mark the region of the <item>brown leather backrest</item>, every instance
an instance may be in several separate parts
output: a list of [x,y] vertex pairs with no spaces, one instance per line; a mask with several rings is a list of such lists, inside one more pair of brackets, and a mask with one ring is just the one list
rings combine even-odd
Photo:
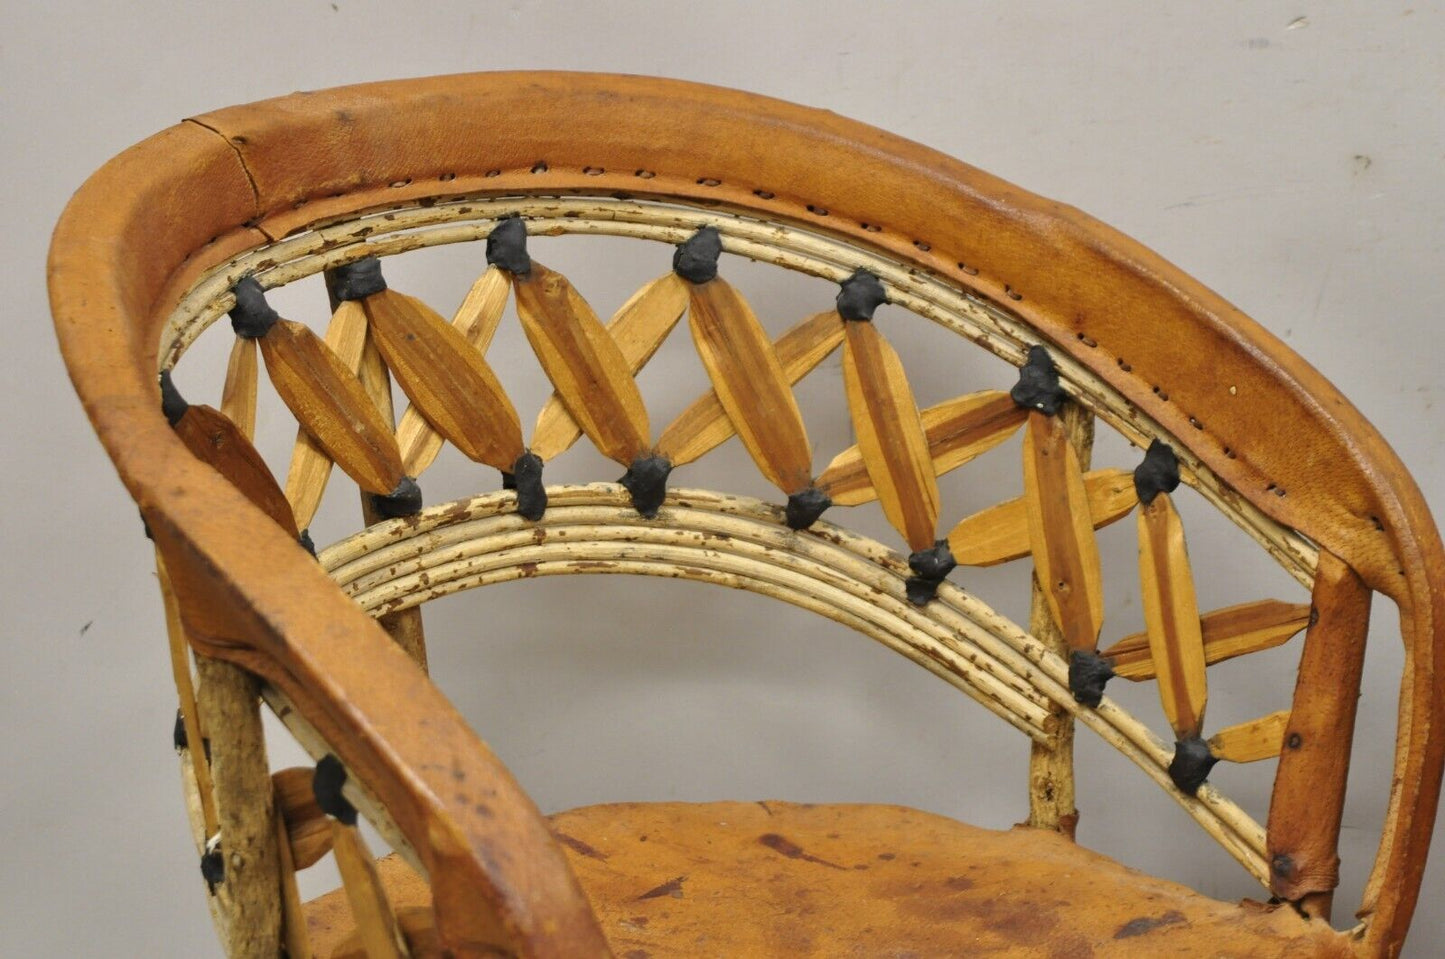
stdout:
[[[50,262],[52,304],[63,352],[88,413],[136,500],[182,541],[205,543],[210,514],[249,506],[185,453],[160,414],[154,382],[156,346],[162,324],[179,295],[207,268],[232,255],[320,221],[402,201],[479,192],[621,193],[726,207],[836,235],[902,259],[1005,307],[1031,324],[1046,341],[1116,390],[1256,508],[1317,543],[1398,604],[1408,655],[1402,689],[1396,778],[1382,846],[1364,910],[1375,914],[1369,935],[1378,942],[1398,942],[1413,910],[1436,806],[1445,745],[1435,660],[1445,640],[1445,552],[1417,486],[1380,436],[1317,371],[1227,302],[1138,244],[1072,208],[1044,200],[932,150],[831,114],[734,91],[624,76],[524,73],[441,77],[304,93],[196,117],[159,134],[112,160],[80,190],[57,227]],[[298,557],[280,567],[304,584],[321,578]],[[237,576],[237,596],[260,596]]]

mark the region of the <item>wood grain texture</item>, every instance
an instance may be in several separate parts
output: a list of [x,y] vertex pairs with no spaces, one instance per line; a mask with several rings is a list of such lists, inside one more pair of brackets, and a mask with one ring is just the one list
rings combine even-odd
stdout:
[[[202,831],[196,838],[200,847],[220,829],[215,808],[214,789],[195,691],[195,684],[191,664],[191,651],[180,612],[178,599],[173,588],[161,553],[157,550],[155,554],[156,572],[162,599],[173,680],[177,690],[180,713],[186,737],[186,753],[190,754],[191,762],[184,764],[195,783],[196,802],[199,808]],[[192,745],[203,744],[197,752],[192,752]]]
[[230,919],[228,955],[240,959],[275,959],[281,944],[281,883],[274,801],[259,708],[258,686],[255,677],[231,663],[197,655],[198,698],[203,728],[210,740],[212,772],[225,873],[223,882],[216,886]]
[[[485,355],[502,316],[510,288],[510,276],[496,267],[489,267],[471,288],[453,318],[453,325],[479,354]],[[443,438],[414,406],[409,404],[397,427],[398,443],[407,475],[417,477],[431,465],[442,448]]]
[[[1065,704],[1052,703],[1044,723],[1045,739],[1030,742],[1028,825],[1074,836],[1078,821],[1074,767],[1075,720]],[[1051,652],[1067,663],[1071,649],[1068,639],[1054,619],[1048,597],[1036,569],[1031,576],[1029,631]],[[1067,441],[1074,452],[1081,469],[1091,464],[1095,427],[1094,415],[1076,403],[1066,403],[1058,414]],[[1027,543],[1027,520],[1024,516],[1024,538]],[[1020,410],[1020,421],[1027,418]]]
[[[652,357],[687,309],[688,295],[685,282],[674,273],[670,273],[646,284],[618,309],[605,328],[617,345],[634,377]],[[582,435],[582,431],[570,414],[561,395],[555,391],[539,413],[529,448],[544,460],[549,460],[567,449]]]
[[288,767],[272,774],[277,813],[285,829],[292,861],[295,869],[306,869],[318,861],[331,849],[332,841],[331,830],[326,816],[316,801],[313,787],[314,769],[310,767]]
[[1138,515],[1139,559],[1142,602],[1151,655],[1154,662],[1163,708],[1176,735],[1180,740],[1198,737],[1202,728],[1207,697],[1204,647],[1191,570],[1186,550],[1182,524],[1168,494],[1160,492],[1151,504],[1141,505]]
[[1308,907],[1328,917],[1332,891],[1338,883],[1338,846],[1371,606],[1371,593],[1356,574],[1330,553],[1322,553],[1312,604],[1318,616],[1306,632],[1297,678],[1293,706],[1275,779],[1267,827],[1267,846],[1272,865],[1270,888],[1277,895],[1292,902],[1314,898]]
[[1103,620],[1102,577],[1089,500],[1084,484],[1079,458],[1061,419],[1030,411],[1023,444],[1024,505],[1029,541],[1037,576],[1054,617],[1072,650],[1094,650]]
[[843,364],[844,382],[851,418],[866,471],[887,518],[916,552],[934,546],[940,499],[926,437],[900,358],[871,322],[850,322],[845,325]]
[[796,401],[776,351],[746,301],[725,281],[719,278],[689,287],[689,320],[694,342],[715,393],[732,426],[764,477],[788,495],[811,485],[811,449]]
[[517,414],[496,376],[482,356],[457,329],[417,299],[387,289],[362,301],[373,340],[404,393],[434,428],[470,459],[508,472],[525,450]]
[[1247,763],[1278,757],[1284,742],[1286,726],[1290,715],[1290,710],[1280,710],[1259,718],[1225,728],[1209,738],[1207,742],[1213,755],[1218,759],[1238,763]]
[[408,959],[410,954],[386,891],[377,871],[374,859],[356,826],[330,820],[334,856],[366,955],[370,959]]
[[[55,234],[50,263],[52,306],[71,375],[101,438],[156,527],[171,526],[179,566],[186,555],[175,543],[217,545],[224,517],[183,503],[240,504],[170,437],[154,411],[153,368],[144,368],[172,295],[231,254],[325,219],[467,189],[623,190],[636,183],[629,161],[643,132],[655,161],[649,189],[679,204],[726,204],[767,221],[806,221],[805,203],[821,201],[834,210],[828,228],[1001,303],[1004,282],[1027,295],[1010,306],[1049,340],[1174,437],[1198,436],[1191,451],[1252,505],[1331,551],[1399,603],[1408,654],[1389,816],[1363,909],[1367,925],[1362,951],[1375,957],[1396,954],[1413,911],[1435,814],[1445,747],[1439,715],[1439,655],[1445,651],[1445,552],[1415,482],[1378,434],[1318,373],[1224,300],[1158,257],[1072,208],[1036,197],[933,151],[835,116],[758,97],[678,82],[568,74],[488,74],[437,78],[301,95],[213,114],[164,131],[108,164],[72,201]],[[334,123],[338,109],[387,136],[342,139]],[[235,577],[243,594],[268,584],[264,567],[239,564]],[[278,648],[312,646],[307,631],[289,624]],[[964,226],[940,232],[926,256],[911,244],[941,223]],[[542,155],[554,161],[541,187],[529,166]],[[765,200],[750,193],[755,183],[787,184]],[[752,149],[757,130],[768,130],[770,151]],[[717,187],[697,185],[700,157]],[[978,278],[953,267],[953,259],[976,265]],[[254,602],[275,604],[275,592],[258,591]]]
[[258,379],[257,345],[254,339],[237,336],[228,359],[227,369],[223,386],[220,409],[237,427],[247,439],[254,440],[255,432]]
[[[1307,626],[1311,617],[1311,606],[1266,599],[1237,605],[1206,613],[1200,619],[1206,665],[1277,646],[1285,642]],[[1156,674],[1146,632],[1140,632],[1123,638],[1101,653],[1112,661],[1115,675],[1135,681],[1153,678]]]
[[650,428],[647,413],[627,360],[585,300],[563,276],[533,261],[530,273],[513,278],[518,313],[530,344],[573,420],[604,455],[626,466],[650,449]]
[[314,959],[296,877],[297,867],[293,859],[290,839],[285,822],[278,816],[276,822],[276,839],[281,882],[282,938],[285,959]]
[[[334,458],[293,408],[292,413],[301,425],[296,432],[296,444],[290,456],[290,467],[286,473],[286,496],[296,517],[296,526],[304,528],[309,526],[327,486]],[[359,303],[343,303],[332,315],[328,325],[326,345],[347,373],[355,374],[361,367],[361,356],[366,348],[367,329],[366,316]],[[270,370],[271,359],[262,346],[262,354],[266,359],[266,370],[275,385],[276,374]],[[370,427],[390,433],[390,428],[376,416]],[[358,382],[355,394],[365,395]],[[291,406],[284,393],[281,400]],[[341,380],[341,373],[335,373],[336,380]],[[361,407],[365,417],[367,407]]]
[[[692,462],[733,436],[736,429],[714,390],[710,390],[695,401],[664,430],[658,441],[658,450],[676,466]],[[784,379],[791,388],[841,344],[843,336],[843,324],[835,311],[827,311],[809,317],[786,332],[774,344],[774,352],[783,370]]]
[[[1256,959],[1351,959],[1349,940],[1320,923],[1308,923],[1288,908],[1242,909],[1165,880],[1150,878],[1055,834],[1035,829],[986,830],[924,812],[890,805],[766,802],[636,803],[589,806],[554,814],[551,819],[619,957],[666,959],[697,956],[769,959],[857,956],[980,957],[1094,956],[1103,959],[1222,956]],[[431,893],[426,884],[391,856],[379,864],[399,914],[425,906]],[[343,942],[349,923],[339,891],[307,904],[320,943]]]
[[[997,391],[984,391],[962,396],[924,410],[920,413],[935,475],[941,476],[1007,440],[1025,420],[1026,412],[1017,406],[1007,394]],[[837,455],[817,480],[817,485],[827,493],[836,505],[847,506],[859,505],[876,499],[877,494],[869,480],[861,452],[856,445]]]
[[292,536],[299,535],[299,530],[289,502],[260,454],[232,420],[220,412],[207,406],[191,405],[172,428],[196,457],[214,468]]
[[[1022,496],[985,509],[960,521],[949,533],[950,550],[959,564],[967,566],[993,566],[1029,555],[1031,549],[1026,501]],[[1138,502],[1130,471],[1111,468],[1086,472],[1082,478],[1091,522],[1094,529],[1100,529],[1125,517]]]

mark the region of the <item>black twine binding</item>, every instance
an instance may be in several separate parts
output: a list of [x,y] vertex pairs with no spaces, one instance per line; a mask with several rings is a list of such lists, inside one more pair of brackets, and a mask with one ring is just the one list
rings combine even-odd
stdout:
[[1031,410],[1036,410],[1049,416],[1057,414],[1065,398],[1060,385],[1057,369],[1047,349],[1040,345],[1035,345],[1029,349],[1026,363],[1020,368],[1019,380],[1010,391],[1010,396],[1018,406]]
[[1136,492],[1140,501],[1146,505],[1151,504],[1159,492],[1171,493],[1181,484],[1177,457],[1171,447],[1156,438],[1150,444],[1141,463],[1136,468],[1133,475]]
[[216,886],[224,882],[225,876],[225,864],[219,835],[213,840],[214,844],[208,843],[207,848],[200,859],[200,868],[202,876],[206,883],[209,894],[214,895]]
[[173,729],[173,746],[175,750],[182,751],[188,749],[188,737],[185,726],[182,711],[178,708],[176,712],[175,723]]
[[1213,754],[1207,742],[1197,736],[1176,742],[1174,756],[1167,770],[1176,787],[1186,794],[1193,796],[1206,780],[1211,770],[1218,760]]
[[423,506],[422,493],[414,478],[405,475],[390,494],[372,494],[371,500],[374,508],[378,514],[386,518],[395,518],[415,515]]
[[516,460],[510,473],[504,473],[504,488],[517,490],[517,512],[529,521],[537,521],[543,516],[548,502],[547,495],[542,480],[544,461],[535,453],[526,451]]
[[656,453],[640,456],[635,459],[626,472],[618,481],[629,492],[634,508],[644,517],[650,519],[655,518],[666,497],[666,483],[672,468],[671,460]]
[[486,245],[486,259],[488,263],[516,276],[524,276],[530,273],[532,265],[527,249],[527,235],[525,223],[519,216],[511,216],[499,220],[488,237]]
[[836,300],[837,313],[846,321],[871,321],[877,308],[888,302],[884,288],[876,275],[864,269],[860,268],[842,282]]
[[357,809],[343,796],[342,791],[347,778],[347,772],[341,762],[333,754],[327,754],[317,763],[313,777],[313,793],[319,807],[324,813],[333,817],[344,825],[355,825],[357,821]]
[[829,508],[833,505],[830,497],[815,485],[790,494],[785,510],[785,522],[792,530],[802,530],[809,527]]
[[924,606],[935,597],[938,588],[957,564],[945,539],[940,539],[930,549],[915,551],[909,556],[908,564],[914,574],[906,582],[907,599],[916,606]]
[[233,289],[236,304],[229,312],[234,332],[239,336],[254,339],[264,337],[280,318],[276,311],[267,303],[263,289],[254,277],[248,276],[238,281]]
[[190,406],[176,388],[169,370],[164,370],[159,375],[159,384],[162,400],[161,405],[162,411],[170,425],[176,427]]
[[1068,677],[1069,688],[1076,701],[1083,705],[1093,708],[1098,707],[1101,701],[1105,685],[1115,674],[1110,660],[1093,651],[1073,650],[1070,655]]
[[298,543],[314,558],[318,558],[316,548],[308,527],[300,531],[298,535]]
[[369,256],[351,263],[336,267],[328,272],[328,286],[331,293],[340,301],[357,301],[386,290],[387,284],[382,274],[380,258],[373,256]]
[[700,229],[688,239],[676,247],[673,257],[673,271],[687,281],[694,284],[705,283],[715,278],[718,272],[718,260],[722,251],[720,234],[715,227],[708,226]]

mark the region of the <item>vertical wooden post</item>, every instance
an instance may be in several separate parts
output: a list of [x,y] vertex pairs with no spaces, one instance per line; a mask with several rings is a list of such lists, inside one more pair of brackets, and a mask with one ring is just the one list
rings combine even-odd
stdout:
[[[1077,820],[1073,758],[1075,727],[1072,715],[1062,707],[1053,704],[1042,726],[1049,737],[1046,742],[1031,741],[1029,792],[1030,810],[1027,825],[1057,831],[1073,838]],[[1035,572],[1032,578],[1032,599],[1030,615],[1030,632],[1053,652],[1068,660],[1070,647],[1059,627],[1054,623],[1047,600]],[[1077,452],[1081,471],[1090,469],[1094,430],[1094,419],[1091,413],[1076,402],[1070,401],[1064,404],[1058,413],[1069,441]]]
[[1313,596],[1313,606],[1297,676],[1297,684],[1274,785],[1267,824],[1267,850],[1270,860],[1270,889],[1276,896],[1296,903],[1308,915],[1329,920],[1333,890],[1338,882],[1338,843],[1361,679],[1372,594],[1356,574],[1334,555],[1321,550]]
[[211,741],[211,766],[224,867],[223,892],[230,903],[228,955],[233,959],[275,959],[281,948],[281,905],[282,885],[277,840],[276,814],[259,708],[259,687],[255,678],[237,666],[197,654],[196,659],[199,682],[198,695],[202,726]]

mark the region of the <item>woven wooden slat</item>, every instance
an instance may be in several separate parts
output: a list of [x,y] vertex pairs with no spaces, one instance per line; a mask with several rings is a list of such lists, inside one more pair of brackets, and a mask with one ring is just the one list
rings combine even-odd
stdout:
[[[1269,599],[1242,604],[1206,613],[1200,618],[1206,665],[1277,646],[1285,642],[1309,624],[1311,613],[1310,606]],[[1103,651],[1102,655],[1110,659],[1116,675],[1135,681],[1153,678],[1155,674],[1147,633],[1141,632],[1126,637]]]
[[1182,525],[1168,493],[1159,492],[1151,503],[1141,505],[1138,515],[1139,556],[1142,600],[1150,649],[1154,663],[1164,710],[1179,740],[1197,738],[1202,728],[1207,697],[1204,645]]
[[[736,431],[715,390],[710,390],[695,401],[664,430],[658,442],[658,451],[676,466],[692,462],[730,438]],[[791,388],[842,343],[843,327],[836,312],[828,311],[811,316],[784,333],[774,344],[774,352],[783,370],[784,379]]]
[[280,319],[259,342],[271,381],[292,413],[325,453],[366,491],[385,495],[391,493],[403,479],[404,473],[395,438],[352,370],[333,351],[302,324]]
[[870,321],[852,321],[845,325],[843,372],[850,413],[867,474],[888,519],[915,551],[931,548],[935,543],[939,496],[924,429],[899,357]]
[[[1025,420],[1027,414],[1005,392],[983,391],[958,397],[922,411],[921,416],[935,475],[941,476],[1007,440]],[[859,446],[854,445],[836,456],[819,478],[817,484],[837,506],[859,505],[876,499],[877,495],[869,479]]]
[[496,376],[481,355],[456,328],[417,299],[388,289],[367,297],[362,302],[374,343],[405,393],[437,431],[469,458],[504,471],[510,470],[524,451],[518,417]]
[[[298,525],[303,528],[309,525],[319,504],[330,476],[333,463],[331,458],[303,424],[298,430],[285,485],[286,495],[291,504]],[[344,304],[332,316],[326,332],[326,344],[350,372],[359,370],[367,336],[365,314],[356,304]]]
[[1290,714],[1290,710],[1282,710],[1220,730],[1207,741],[1211,752],[1218,759],[1238,763],[1246,763],[1277,757],[1280,753]]
[[375,862],[357,828],[332,820],[333,850],[338,870],[342,878],[355,922],[368,959],[404,959],[410,955],[392,907],[377,871]]
[[194,456],[215,468],[257,506],[294,537],[300,533],[289,502],[260,454],[232,420],[219,411],[207,406],[191,405],[172,427]]
[[691,331],[700,357],[708,373],[719,403],[764,477],[788,494],[807,488],[811,482],[811,451],[800,412],[779,358],[747,302],[721,278],[689,286]]
[[583,298],[563,276],[533,261],[529,273],[513,277],[517,309],[527,336],[543,368],[574,421],[604,455],[627,466],[650,449],[650,428],[646,410],[626,358]]
[[222,394],[220,409],[238,428],[247,439],[254,440],[255,431],[258,378],[258,363],[256,343],[252,338],[237,336],[230,354]]
[[1057,624],[1072,650],[1085,651],[1095,649],[1103,617],[1101,571],[1090,506],[1076,450],[1070,444],[1061,420],[1031,410],[1023,444],[1024,503],[1029,540],[1037,577]]
[[[652,357],[686,310],[688,302],[686,284],[674,273],[670,272],[641,288],[617,311],[605,328],[617,344],[631,373],[635,375]],[[549,460],[567,449],[582,435],[582,431],[568,411],[562,396],[554,391],[537,418],[530,449],[544,460]]]
[[305,869],[321,859],[332,848],[332,836],[329,821],[316,800],[313,786],[314,770],[306,767],[290,767],[275,772],[272,776],[277,812],[285,828],[292,861],[297,869]]
[[[453,326],[479,354],[485,355],[501,319],[510,287],[510,276],[496,267],[489,267],[473,285],[453,318]],[[397,437],[407,475],[417,477],[433,463],[443,444],[443,438],[414,406],[408,405],[397,427]]]
[[[991,566],[1021,558],[1030,552],[1027,507],[1022,496],[985,509],[960,521],[949,534],[950,549],[959,565]],[[1131,472],[1120,469],[1101,469],[1084,474],[1083,481],[1092,527],[1097,530],[1122,519],[1138,502]]]

